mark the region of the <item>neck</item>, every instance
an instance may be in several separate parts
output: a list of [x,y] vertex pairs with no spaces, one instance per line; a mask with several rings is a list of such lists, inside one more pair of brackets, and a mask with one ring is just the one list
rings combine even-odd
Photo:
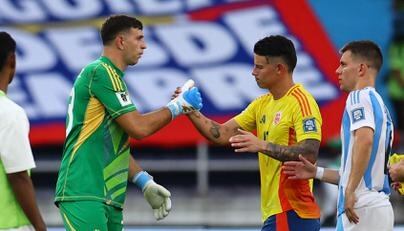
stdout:
[[7,93],[8,85],[9,84],[8,81],[8,77],[4,72],[0,72],[0,90],[4,92],[5,93]]
[[363,78],[359,79],[356,85],[354,90],[359,90],[363,89],[367,87],[373,87],[374,89],[375,85],[375,78],[367,77],[368,78]]
[[283,97],[289,90],[290,88],[294,86],[294,81],[293,83],[291,73],[290,75],[284,76],[281,79],[284,81],[280,81],[274,86],[270,88],[272,89],[268,89],[271,93],[273,95],[274,99],[279,99]]
[[125,71],[128,65],[125,63],[120,52],[120,51],[117,50],[109,47],[104,47],[104,49],[102,55],[103,56],[104,56],[111,60],[111,62],[123,72]]

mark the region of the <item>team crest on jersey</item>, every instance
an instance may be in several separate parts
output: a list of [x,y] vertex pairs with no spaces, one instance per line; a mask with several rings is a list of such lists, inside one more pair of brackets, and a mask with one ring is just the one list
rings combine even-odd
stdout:
[[278,125],[280,122],[282,114],[281,112],[277,112],[275,115],[273,122],[274,125]]
[[317,130],[315,120],[315,118],[310,118],[303,120],[303,128],[304,132],[316,132]]
[[351,112],[353,123],[357,122],[361,120],[364,120],[365,118],[364,109],[362,106],[361,108],[357,108],[351,111]]
[[122,106],[126,106],[132,103],[130,98],[128,92],[117,92],[115,93],[117,97],[117,98],[121,105]]

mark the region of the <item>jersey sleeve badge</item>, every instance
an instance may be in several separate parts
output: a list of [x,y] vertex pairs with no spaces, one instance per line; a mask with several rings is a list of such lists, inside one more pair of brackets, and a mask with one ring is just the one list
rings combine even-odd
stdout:
[[128,93],[129,92],[117,92],[115,93],[117,98],[121,105],[122,106],[126,106],[132,104],[130,97]]
[[357,122],[361,120],[364,120],[365,118],[364,109],[362,106],[361,108],[357,108],[352,110],[351,113],[353,123]]
[[303,122],[303,129],[305,133],[310,132],[317,132],[317,126],[316,128],[315,118],[307,118],[309,119],[304,119]]

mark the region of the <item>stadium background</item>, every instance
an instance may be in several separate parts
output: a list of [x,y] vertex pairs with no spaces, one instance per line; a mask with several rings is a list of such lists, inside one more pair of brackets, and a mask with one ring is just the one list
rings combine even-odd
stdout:
[[[9,89],[8,95],[27,111],[31,124],[30,138],[38,166],[32,173],[41,210],[48,226],[61,226],[61,219],[52,202],[57,172],[60,162],[64,137],[64,123],[67,99],[75,77],[82,67],[100,55],[101,45],[98,29],[105,17],[111,14],[122,13],[134,15],[144,22],[148,48],[139,64],[128,69],[125,77],[133,100],[140,111],[147,112],[163,106],[167,103],[174,88],[190,78],[194,79],[201,90],[204,101],[203,113],[218,121],[225,121],[244,109],[252,99],[263,93],[257,86],[251,74],[252,62],[252,46],[258,39],[271,34],[284,34],[294,41],[298,52],[298,64],[294,75],[295,81],[302,83],[315,97],[320,105],[323,118],[323,143],[320,153],[320,164],[333,164],[338,157],[340,115],[347,96],[339,92],[335,71],[339,61],[338,50],[347,41],[359,39],[371,39],[380,45],[386,58],[382,71],[377,80],[377,89],[388,102],[385,80],[389,72],[388,50],[396,32],[402,28],[394,23],[397,14],[392,0],[343,0],[337,1],[299,0],[109,0],[0,0],[0,30],[5,30],[15,37],[18,45],[17,72],[16,77]],[[142,141],[133,141],[133,156],[155,177],[156,181],[168,187],[173,193],[173,211],[164,221],[156,223],[140,192],[131,186],[126,203],[125,224],[145,226],[154,225],[212,227],[260,227],[258,169],[255,154],[234,154],[230,147],[216,147],[206,142],[183,116],[158,133]],[[322,218],[325,227],[333,224],[333,207],[335,201],[331,194],[337,189],[316,183],[315,194],[326,214]],[[395,211],[396,224],[404,224],[403,199],[393,192],[392,199]]]

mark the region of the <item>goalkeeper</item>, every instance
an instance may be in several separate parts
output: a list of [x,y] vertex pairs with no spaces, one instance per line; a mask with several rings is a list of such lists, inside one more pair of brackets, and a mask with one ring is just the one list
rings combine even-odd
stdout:
[[185,88],[184,92],[161,109],[143,115],[139,113],[129,97],[127,87],[123,79],[125,69],[130,65],[135,65],[138,61],[146,48],[142,23],[135,18],[123,15],[116,15],[108,18],[101,27],[101,37],[103,44],[103,53],[101,57],[84,67],[75,82],[70,96],[66,124],[66,138],[64,146],[62,161],[57,182],[55,203],[59,208],[66,230],[123,230],[123,219],[122,210],[126,194],[128,180],[140,188],[144,193],[145,198],[154,211],[155,219],[160,220],[167,216],[171,208],[170,193],[167,189],[155,183],[152,177],[139,166],[130,154],[129,136],[139,140],[154,133],[166,125],[177,116],[183,113],[201,109],[202,101],[197,88]]

